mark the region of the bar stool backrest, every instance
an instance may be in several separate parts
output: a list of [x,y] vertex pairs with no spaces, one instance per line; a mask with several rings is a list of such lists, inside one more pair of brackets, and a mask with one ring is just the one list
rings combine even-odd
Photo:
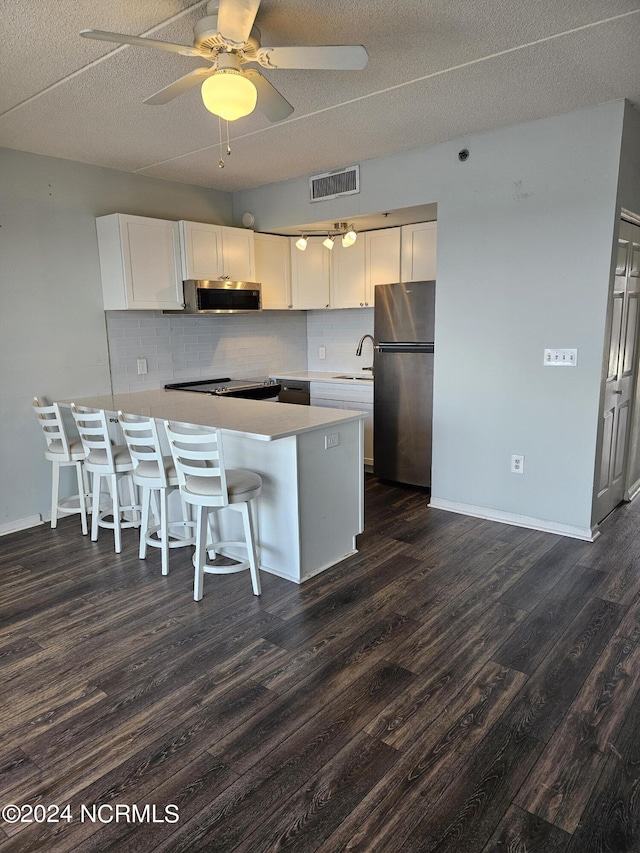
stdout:
[[153,476],[157,478],[161,484],[161,488],[168,488],[167,474],[163,459],[161,443],[157,425],[155,419],[123,413],[119,410],[118,417],[133,464],[134,475],[141,464],[143,466],[140,472],[149,477],[149,469],[153,467]]
[[86,455],[86,462],[92,465],[103,465],[111,473],[115,473],[115,466],[112,446],[109,434],[105,410],[97,410],[84,407],[78,407],[72,402],[71,409]]
[[[201,503],[211,506],[228,506],[229,502],[226,473],[224,464],[222,444],[222,434],[220,429],[180,422],[166,421],[165,427],[178,478],[180,488],[186,500],[190,502]],[[199,495],[203,500],[198,500]]]
[[71,461],[70,445],[66,430],[58,404],[46,405],[39,397],[34,397],[33,408],[35,414],[42,429],[49,453],[53,453],[62,460]]

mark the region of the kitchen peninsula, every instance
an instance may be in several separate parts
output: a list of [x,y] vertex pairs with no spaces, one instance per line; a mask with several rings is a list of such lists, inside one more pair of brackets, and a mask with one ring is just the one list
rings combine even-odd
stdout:
[[244,468],[257,472],[263,478],[263,490],[257,502],[258,530],[261,552],[261,568],[267,572],[300,583],[356,552],[355,537],[364,527],[363,487],[363,419],[367,413],[242,399],[223,399],[179,391],[152,390],[74,399],[75,405],[103,409],[114,416],[119,410],[130,414],[218,427],[222,430],[226,466]]

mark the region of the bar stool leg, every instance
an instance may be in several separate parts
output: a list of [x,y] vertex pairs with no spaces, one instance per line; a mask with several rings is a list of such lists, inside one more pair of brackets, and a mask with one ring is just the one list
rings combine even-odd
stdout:
[[261,587],[258,568],[258,560],[254,534],[253,525],[250,502],[246,502],[241,505],[241,511],[243,522],[245,539],[250,567],[250,573],[254,595],[258,596],[261,595]]
[[87,535],[88,529],[87,522],[86,499],[84,467],[81,461],[75,463],[78,489],[78,493],[83,535]]
[[92,514],[91,537],[91,541],[97,541],[98,537],[98,525],[100,510],[101,478],[100,474],[94,473],[93,478]]
[[114,528],[115,552],[120,554],[122,549],[120,520],[120,502],[118,489],[117,476],[113,474],[107,477],[111,494],[112,501]]
[[196,514],[196,543],[195,562],[194,585],[194,600],[199,601],[203,598],[203,590],[204,568],[207,556],[206,546],[207,542],[207,518],[208,508],[200,505],[194,507]]
[[132,508],[132,521],[140,523],[140,514],[137,508],[139,504],[137,491],[137,487],[131,475],[126,477],[128,482],[129,496],[129,501]]
[[160,489],[159,499],[160,503],[160,527],[161,549],[161,555],[162,575],[168,575],[169,547],[168,512],[167,489]]
[[142,518],[140,532],[139,555],[140,560],[146,558],[147,543],[146,538],[149,525],[149,521],[151,494],[151,489],[142,487],[142,495],[141,499],[142,503]]
[[54,461],[52,464],[52,493],[51,516],[51,520],[50,524],[52,529],[57,528],[58,512],[59,488],[59,483],[60,467],[59,463]]
[[84,489],[83,493],[86,508],[89,513],[92,511],[91,498],[91,489],[89,473],[88,473],[84,464],[82,466]]

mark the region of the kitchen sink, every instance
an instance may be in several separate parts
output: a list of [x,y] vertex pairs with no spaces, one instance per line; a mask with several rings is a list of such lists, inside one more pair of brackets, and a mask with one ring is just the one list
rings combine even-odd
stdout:
[[357,375],[340,375],[332,377],[335,379],[358,380],[371,381],[374,379],[373,375],[369,376]]

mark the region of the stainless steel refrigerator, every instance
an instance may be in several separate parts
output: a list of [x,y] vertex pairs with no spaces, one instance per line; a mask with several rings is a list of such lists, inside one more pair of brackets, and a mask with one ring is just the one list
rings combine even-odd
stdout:
[[432,405],[434,348],[435,281],[399,283],[375,286],[374,328],[375,348],[374,355],[374,473],[381,478],[424,487],[431,485]]

